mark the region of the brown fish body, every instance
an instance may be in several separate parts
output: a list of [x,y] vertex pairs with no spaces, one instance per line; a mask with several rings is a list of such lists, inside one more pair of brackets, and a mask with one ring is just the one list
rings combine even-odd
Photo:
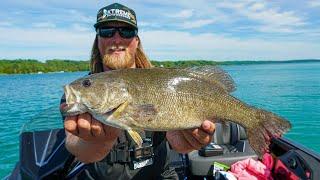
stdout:
[[[204,120],[210,120],[214,122],[222,122],[231,121],[242,125],[247,131],[249,142],[259,155],[265,149],[267,149],[268,142],[272,136],[277,136],[282,134],[290,128],[290,123],[270,112],[255,108],[240,101],[230,94],[234,89],[233,81],[225,72],[213,67],[203,67],[188,70],[178,69],[166,69],[160,68],[120,70],[96,74],[89,77],[92,81],[105,81],[111,84],[117,82],[122,89],[126,97],[122,101],[126,100],[131,105],[123,112],[119,121],[133,129],[142,129],[154,131],[165,131],[186,129],[199,127]],[[95,93],[100,93],[99,97],[104,96],[98,87]],[[90,112],[94,114],[98,112]],[[100,104],[106,104],[105,102]]]
[[[145,123],[142,123],[141,128],[155,131],[160,130],[173,130],[199,127],[204,120],[221,121],[221,120],[234,122],[245,126],[250,124],[249,122],[257,110],[250,106],[243,103],[230,95],[215,82],[207,82],[200,78],[183,70],[175,69],[176,70],[162,69],[152,69],[152,73],[141,69],[137,71],[130,71],[115,73],[113,75],[124,80],[128,85],[128,90],[133,99],[131,103],[138,104],[154,104],[158,112],[157,116],[153,119]],[[138,78],[143,76],[144,79]],[[138,75],[138,77],[133,76]]]

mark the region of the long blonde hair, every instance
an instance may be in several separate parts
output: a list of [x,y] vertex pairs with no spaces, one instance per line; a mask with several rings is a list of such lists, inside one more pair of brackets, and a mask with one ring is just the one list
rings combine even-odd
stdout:
[[[90,64],[90,73],[98,73],[103,71],[103,66],[102,61],[98,47],[98,39],[96,34],[91,53]],[[143,51],[142,45],[139,37],[138,36],[139,43],[136,52],[135,56],[135,60],[136,68],[148,68],[152,67],[152,65],[150,61]]]

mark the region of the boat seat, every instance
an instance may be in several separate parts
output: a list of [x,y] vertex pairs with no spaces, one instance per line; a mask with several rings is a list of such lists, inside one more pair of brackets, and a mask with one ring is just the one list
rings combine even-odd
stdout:
[[244,128],[236,123],[229,122],[224,124],[218,123],[214,124],[216,125],[215,132],[213,136],[213,142],[218,145],[220,145],[232,151],[243,152],[254,152],[248,143],[246,132]]
[[215,142],[217,144],[233,144],[240,140],[246,140],[247,138],[247,136],[244,128],[241,126],[237,124],[233,123],[229,123],[223,124],[219,123],[215,123],[216,129],[215,127],[215,132],[213,136],[213,142]]
[[248,142],[246,133],[244,128],[239,125],[232,122],[229,122],[225,124],[216,123],[216,127],[215,132],[213,136],[213,142],[214,146],[218,144],[218,147],[222,148],[222,152],[217,153],[213,153],[213,155],[208,154],[204,156],[202,152],[206,151],[206,147],[198,151],[193,151],[188,154],[189,164],[189,169],[193,175],[200,176],[205,176],[212,175],[212,166],[213,162],[217,162],[229,165],[233,164],[235,162],[248,158],[252,158],[257,159],[257,156],[251,147]]

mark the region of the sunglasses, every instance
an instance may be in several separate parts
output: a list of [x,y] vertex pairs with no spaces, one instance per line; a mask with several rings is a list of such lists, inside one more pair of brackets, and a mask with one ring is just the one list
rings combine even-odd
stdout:
[[101,37],[106,38],[110,38],[114,36],[117,31],[121,37],[127,39],[133,38],[133,37],[137,36],[138,32],[138,30],[133,28],[127,27],[103,27],[105,28],[101,28],[97,29],[97,34]]

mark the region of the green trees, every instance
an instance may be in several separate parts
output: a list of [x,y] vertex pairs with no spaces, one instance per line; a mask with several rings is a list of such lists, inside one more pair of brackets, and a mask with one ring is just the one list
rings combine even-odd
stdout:
[[210,61],[200,60],[189,60],[187,61],[152,61],[152,64],[157,67],[175,68],[180,68],[196,66],[210,65],[214,65],[223,64],[223,62]]
[[44,63],[36,60],[29,59],[25,60],[19,59],[17,60],[0,60],[0,73],[3,74],[16,74],[21,73],[19,74],[34,73],[42,73],[62,71],[68,72],[81,71],[89,71],[89,61],[83,61],[61,60],[48,60]]
[[[32,59],[19,59],[15,60],[0,60],[0,74],[14,74],[21,73],[19,74],[32,73],[37,73],[58,72],[62,71],[66,72],[85,71],[89,71],[89,61],[58,60],[60,59],[47,60],[46,62],[42,62]],[[258,64],[281,63],[297,63],[304,62],[302,63],[311,62],[320,62],[320,60],[312,59],[305,59],[303,60],[299,60],[277,61],[216,61],[198,60],[176,61],[152,61],[152,64],[157,67],[174,68],[182,68],[195,66],[212,65],[241,65]]]
[[[58,72],[62,71],[66,72],[85,71],[89,71],[89,61],[84,61],[62,60],[55,59],[51,60],[47,60],[46,62],[42,62],[32,59],[18,59],[16,60],[0,60],[0,74],[14,74],[39,73]],[[170,68],[195,66],[208,65],[216,65],[220,63],[214,61],[194,60],[187,61],[152,61],[152,64],[157,67],[163,67]]]

